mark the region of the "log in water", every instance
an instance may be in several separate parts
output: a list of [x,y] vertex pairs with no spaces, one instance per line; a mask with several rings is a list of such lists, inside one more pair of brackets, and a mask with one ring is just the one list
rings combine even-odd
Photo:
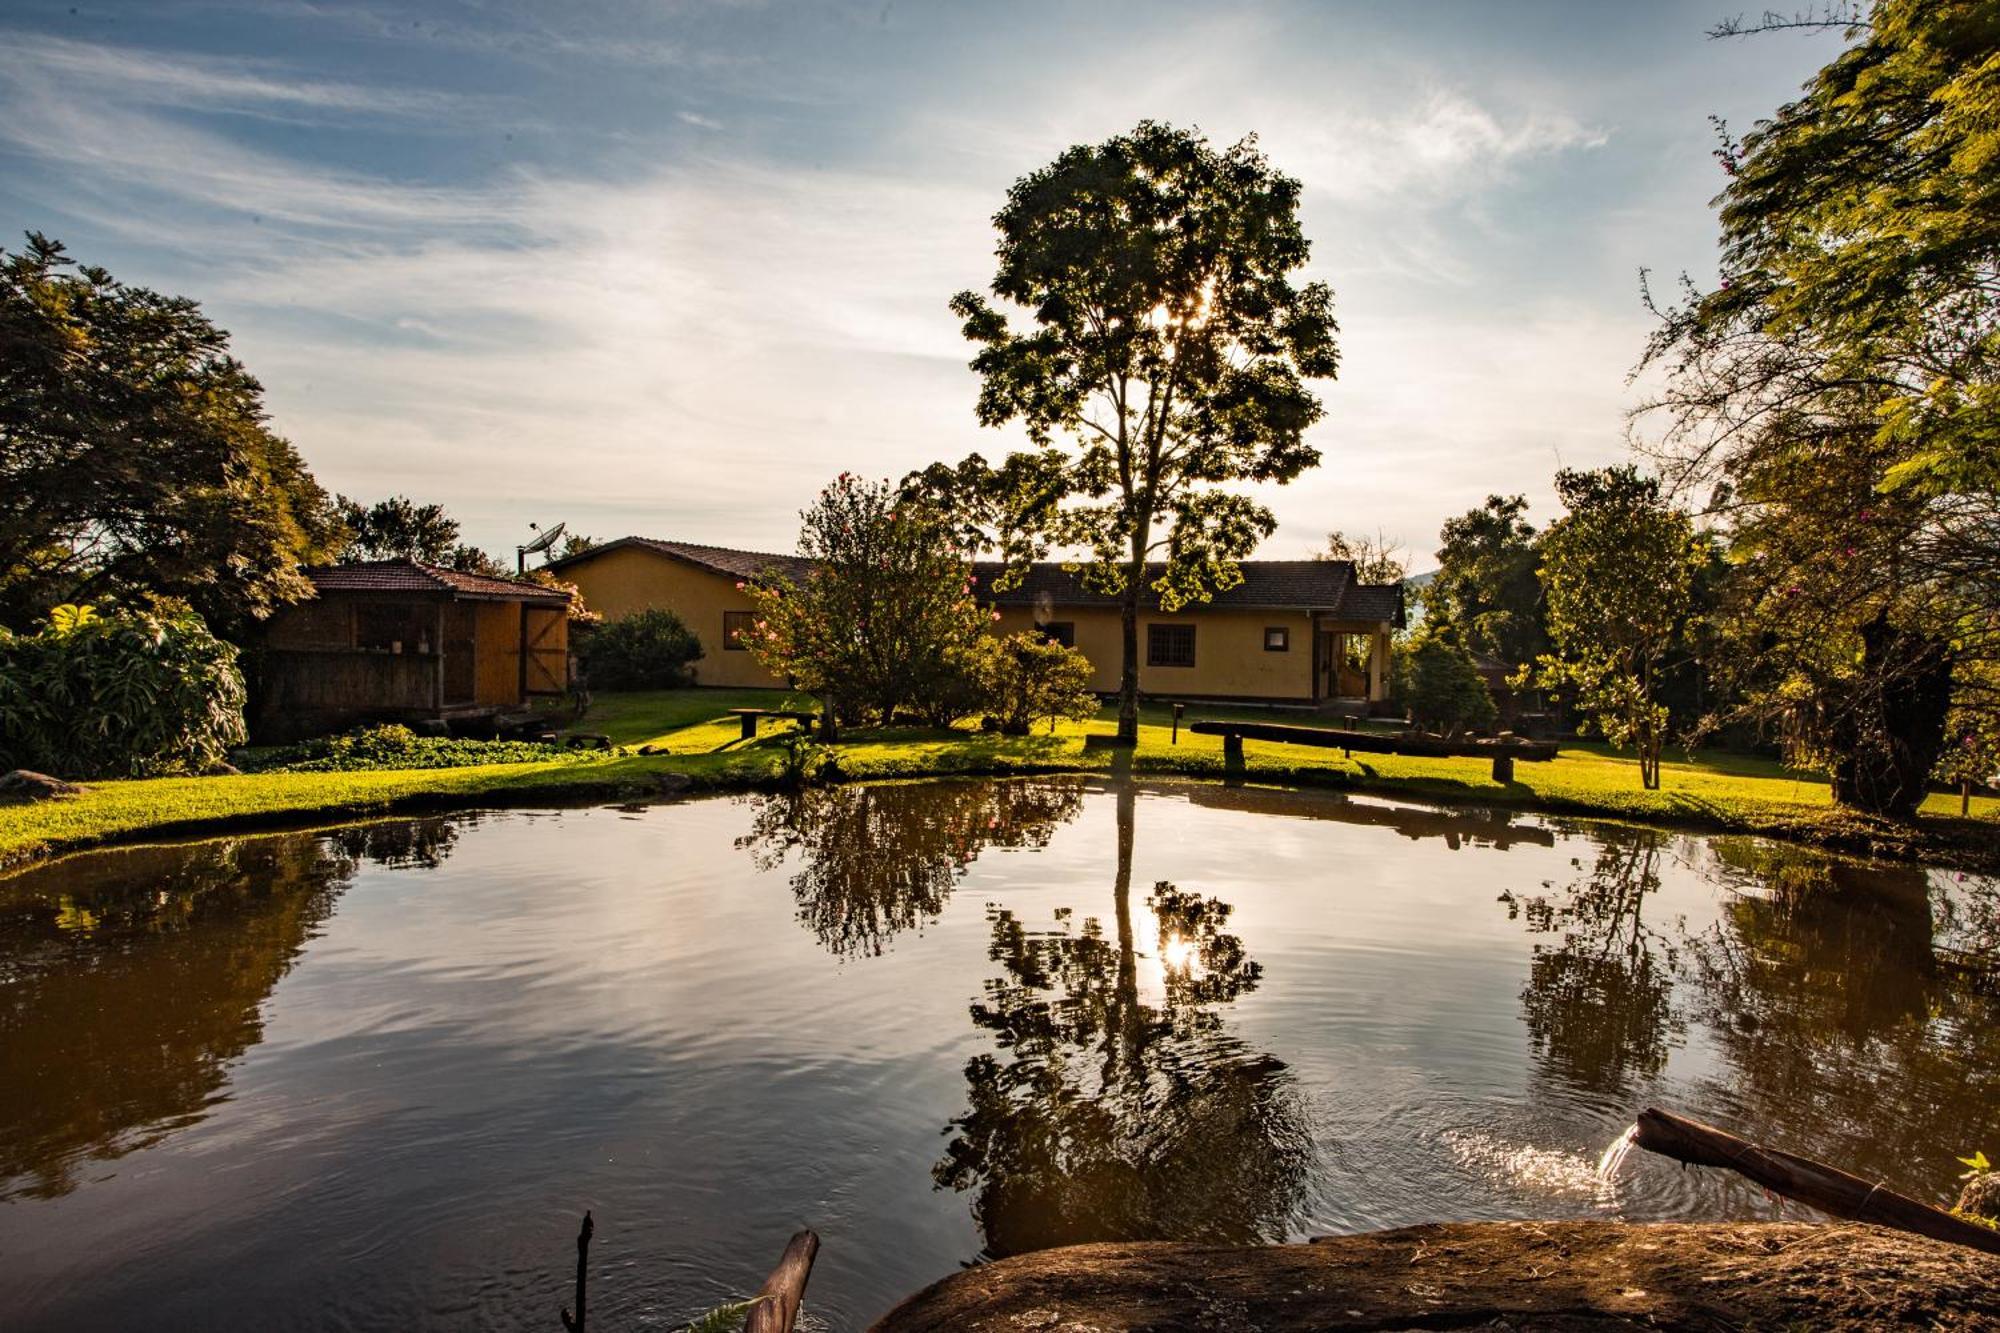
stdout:
[[1717,1128],[1650,1107],[1640,1113],[1632,1140],[1637,1146],[1685,1163],[1731,1169],[1772,1191],[1838,1217],[1886,1226],[2000,1255],[2000,1234],[1857,1176],[1808,1158],[1756,1145]]

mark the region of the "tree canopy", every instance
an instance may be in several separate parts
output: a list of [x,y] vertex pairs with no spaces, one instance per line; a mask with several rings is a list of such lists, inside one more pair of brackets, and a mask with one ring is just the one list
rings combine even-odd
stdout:
[[1780,728],[1799,757],[1828,765],[1840,800],[1883,813],[1907,813],[1919,801],[1953,701],[1996,707],[1979,668],[2000,656],[2000,320],[2000,12],[1976,0],[1881,0],[1850,30],[1854,43],[1815,75],[1800,98],[1718,153],[1729,180],[1719,200],[1724,252],[1720,284],[1664,308],[1646,362],[1666,372],[1666,390],[1648,407],[1649,447],[1676,486],[1707,497],[1736,561],[1727,591],[1735,689],[1751,714]]
[[[971,363],[983,381],[977,411],[982,425],[1023,424],[1034,448],[990,469],[977,457],[956,469],[932,469],[933,483],[980,495],[994,522],[987,536],[1017,566],[1054,547],[1083,551],[1086,583],[1123,601],[1124,645],[1119,735],[1137,738],[1137,606],[1148,587],[1169,610],[1240,581],[1235,565],[1276,528],[1269,510],[1231,485],[1290,480],[1320,461],[1304,434],[1324,410],[1306,381],[1335,376],[1338,366],[1332,292],[1325,284],[1294,282],[1310,251],[1298,221],[1299,183],[1274,169],[1251,138],[1219,150],[1197,133],[1148,121],[1100,144],[1076,146],[1016,183],[994,221],[1000,235],[992,292],[1002,307],[969,290],[951,302],[980,351]],[[1017,329],[1005,306],[1026,321]]]
[[0,621],[26,627],[56,604],[156,598],[185,600],[222,634],[309,592],[298,566],[331,554],[340,532],[330,504],[293,447],[267,427],[260,385],[229,352],[229,336],[205,317],[195,302],[120,283],[102,268],[76,265],[56,241],[31,232],[21,252],[0,252]]
[[1570,689],[1610,742],[1637,750],[1643,787],[1656,790],[1671,711],[1660,695],[1672,655],[1686,640],[1697,578],[1710,550],[1686,514],[1668,505],[1656,481],[1627,466],[1588,471],[1564,470],[1557,474],[1557,490],[1568,512],[1542,535],[1540,572],[1551,651],[1540,658],[1537,674],[1542,685]]
[[1470,650],[1494,656],[1515,668],[1534,659],[1545,645],[1536,568],[1538,558],[1536,530],[1525,519],[1526,497],[1490,495],[1482,506],[1447,520],[1440,533],[1439,567],[1423,594],[1425,617]]

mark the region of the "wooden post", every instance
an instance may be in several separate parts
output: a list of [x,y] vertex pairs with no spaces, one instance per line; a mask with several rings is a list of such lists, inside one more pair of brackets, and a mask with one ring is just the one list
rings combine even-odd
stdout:
[[1712,1126],[1651,1108],[1639,1113],[1634,1145],[1688,1164],[1729,1168],[1772,1191],[1838,1217],[1885,1226],[2000,1255],[2000,1234],[1949,1213],[1812,1159],[1761,1147]]
[[438,602],[435,616],[435,636],[433,645],[436,655],[434,666],[434,710],[442,715],[444,704],[445,669],[445,602]]
[[1174,703],[1172,707],[1172,735],[1171,744],[1178,745],[1178,732],[1181,720],[1186,706],[1182,703]]
[[757,733],[758,718],[755,714],[747,712],[741,715],[741,738],[746,739],[754,738]]
[[816,1234],[810,1230],[802,1230],[793,1236],[780,1260],[758,1292],[744,1326],[745,1333],[792,1333],[794,1325],[820,1242]]
[[1509,755],[1495,755],[1492,761],[1492,777],[1494,781],[1502,783],[1510,783],[1515,779],[1514,758]]
[[1245,767],[1244,744],[1242,734],[1232,731],[1224,735],[1224,746],[1225,768],[1228,772],[1241,773]]

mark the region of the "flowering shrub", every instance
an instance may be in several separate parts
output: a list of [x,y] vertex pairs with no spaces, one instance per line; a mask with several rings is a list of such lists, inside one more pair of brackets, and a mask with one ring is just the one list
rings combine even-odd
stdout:
[[757,614],[745,641],[765,667],[830,701],[844,719],[887,722],[903,709],[936,720],[941,711],[956,711],[948,698],[962,688],[971,654],[994,616],[975,600],[970,561],[941,513],[884,482],[868,482],[844,472],[803,515],[798,554],[812,562],[811,572],[797,583],[774,576],[744,586]]

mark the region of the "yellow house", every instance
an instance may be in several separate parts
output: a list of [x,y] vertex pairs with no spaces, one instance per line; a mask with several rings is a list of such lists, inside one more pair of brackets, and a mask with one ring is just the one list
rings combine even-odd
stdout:
[[[1404,623],[1401,586],[1359,584],[1348,561],[1243,561],[1243,582],[1207,601],[1165,614],[1150,593],[1140,614],[1141,690],[1151,696],[1176,699],[1349,705],[1359,710],[1388,699],[1388,635]],[[706,654],[696,665],[697,683],[708,686],[781,686],[744,647],[741,635],[752,623],[751,605],[739,585],[770,573],[796,581],[809,566],[798,557],[628,536],[553,562],[563,578],[576,583],[589,607],[611,620],[648,608],[672,609],[701,640]],[[1018,586],[984,597],[1000,613],[999,632],[1036,629],[1083,652],[1095,666],[1094,688],[1107,695],[1117,691],[1122,636],[1116,599],[1084,589],[1079,576],[1045,562],[1032,566]],[[984,564],[975,567],[982,591],[991,587],[1001,567]]]

